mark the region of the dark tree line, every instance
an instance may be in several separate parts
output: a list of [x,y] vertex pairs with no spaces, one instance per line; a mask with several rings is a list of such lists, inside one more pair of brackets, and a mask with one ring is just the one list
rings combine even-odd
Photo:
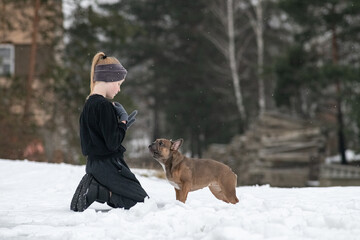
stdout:
[[[286,60],[280,63],[277,68],[279,79],[277,99],[279,103],[286,100],[289,104],[290,95],[296,95],[294,101],[300,102],[309,101],[316,101],[312,110],[307,107],[299,109],[303,114],[308,115],[312,111],[313,113],[318,112],[326,100],[334,109],[336,116],[336,123],[339,152],[341,156],[343,165],[347,163],[345,152],[346,148],[346,129],[345,125],[355,120],[356,125],[359,120],[352,119],[352,112],[357,112],[357,105],[356,101],[348,101],[348,97],[352,98],[357,95],[358,84],[359,80],[359,57],[353,55],[354,49],[358,47],[359,33],[359,20],[360,4],[356,1],[344,1],[340,0],[322,1],[280,1],[279,7],[287,12],[294,24],[299,25],[300,30],[295,33],[295,42],[289,52]],[[311,98],[305,97],[303,101],[300,95],[303,90],[307,91],[306,95],[311,95]],[[351,108],[345,112],[344,108]]]
[[[51,115],[51,120],[44,126],[35,126],[31,121],[31,113],[23,113],[30,127],[25,128],[28,132],[26,139],[31,139],[31,134],[49,143],[51,139],[58,138],[65,142],[63,150],[73,162],[79,162],[78,118],[86,97],[89,93],[91,59],[99,50],[118,58],[129,71],[125,86],[115,100],[123,103],[127,109],[139,109],[139,119],[150,119],[141,125],[139,120],[139,131],[147,132],[151,140],[160,137],[185,139],[185,151],[200,156],[210,143],[228,143],[232,137],[247,130],[263,111],[280,111],[313,121],[317,121],[336,131],[339,142],[339,150],[345,164],[344,149],[349,148],[358,149],[360,133],[359,88],[359,37],[360,4],[354,0],[328,0],[318,1],[302,0],[286,1],[214,0],[210,1],[122,0],[109,4],[82,5],[80,1],[73,1],[73,11],[70,15],[71,25],[65,30],[63,39],[54,38],[47,51],[61,57],[61,61],[48,60],[47,72],[41,78],[48,90],[54,90],[55,100],[36,96],[26,89],[26,83],[20,90],[22,79],[13,78],[11,90],[1,85],[2,103],[22,101],[23,106],[33,101],[43,105]],[[2,127],[21,125],[21,118],[15,117],[5,108],[0,112]],[[58,29],[39,25],[39,36],[46,36]],[[51,1],[23,1],[36,9],[37,3],[46,9]],[[1,28],[10,24],[6,14],[0,14]],[[56,12],[45,17],[54,21],[62,19],[62,15]],[[15,139],[21,139],[21,131],[7,131]],[[36,24],[36,17],[29,14],[28,21]],[[5,8],[12,1],[4,1],[0,7]],[[37,49],[37,57],[46,56]],[[53,146],[47,151],[54,152],[57,148]],[[245,108],[239,112],[239,103]],[[32,79],[30,71],[27,79]],[[29,60],[37,58],[33,55]]]
[[[235,48],[244,46],[241,54],[242,58],[237,67],[241,79],[240,83],[247,118],[244,122],[237,109],[230,69],[227,60],[208,38],[207,34],[225,34],[222,38],[227,39],[226,27],[213,12],[214,4],[207,1],[184,1],[174,2],[162,0],[141,1],[137,0],[124,0],[117,3],[99,5],[96,10],[91,6],[83,8],[79,5],[74,14],[74,23],[68,32],[70,41],[67,47],[68,60],[83,59],[73,63],[80,64],[76,69],[81,72],[70,74],[77,78],[80,90],[75,93],[82,96],[87,93],[89,63],[93,54],[100,49],[119,57],[130,70],[128,87],[123,98],[128,98],[128,104],[137,105],[132,95],[140,96],[140,100],[148,101],[153,114],[151,129],[151,138],[166,137],[184,137],[191,155],[200,155],[209,143],[226,143],[235,135],[245,131],[259,115],[259,91],[258,44],[256,31],[249,31],[251,14],[255,15],[256,7],[249,1],[233,1],[235,37]],[[319,119],[338,131],[339,149],[345,163],[344,153],[346,141],[353,148],[357,148],[359,134],[354,134],[358,128],[357,92],[359,59],[354,54],[354,49],[358,48],[359,31],[359,4],[355,1],[302,1],[262,1],[264,59],[260,74],[264,81],[266,110],[280,109],[302,118]],[[336,122],[320,117],[329,113],[337,118]],[[226,17],[228,13],[224,7],[223,11]]]

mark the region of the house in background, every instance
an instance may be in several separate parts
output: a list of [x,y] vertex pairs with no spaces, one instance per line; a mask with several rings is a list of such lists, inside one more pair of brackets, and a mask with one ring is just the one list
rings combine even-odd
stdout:
[[[2,134],[0,141],[0,158],[19,159],[35,159],[46,160],[46,143],[51,137],[46,128],[52,118],[52,109],[55,99],[52,87],[54,83],[51,72],[60,57],[62,45],[63,29],[62,1],[54,0],[45,1],[37,0],[16,1],[2,0],[0,5],[0,98],[0,127]],[[47,135],[47,139],[43,138]]]
[[[31,47],[35,40],[37,44],[36,61],[36,66],[35,77],[45,74],[49,60],[54,57],[51,51],[54,45],[61,45],[59,40],[62,36],[62,24],[63,20],[62,13],[62,1],[57,1],[53,0],[43,3],[39,0],[39,5],[37,10],[38,16],[34,16],[36,6],[35,1],[2,1],[0,7],[0,75],[3,76],[27,77],[29,70]],[[33,39],[34,22],[37,22],[37,30],[36,39]]]

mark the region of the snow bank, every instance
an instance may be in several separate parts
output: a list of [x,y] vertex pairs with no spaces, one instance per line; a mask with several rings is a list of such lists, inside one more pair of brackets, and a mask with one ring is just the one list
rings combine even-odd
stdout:
[[237,195],[240,201],[237,205],[229,205],[214,198],[208,189],[205,189],[190,193],[186,205],[175,200],[174,189],[164,180],[153,177],[150,171],[134,169],[134,171],[151,198],[142,204],[138,204],[130,210],[114,209],[107,212],[96,212],[95,209],[108,209],[108,205],[94,204],[83,213],[76,213],[69,210],[70,201],[77,185],[84,173],[84,166],[77,166],[19,161],[0,160],[0,239],[47,239],[87,239],[204,239],[208,240],[215,239],[333,239],[360,239],[360,229],[357,225],[360,221],[360,187],[303,188],[283,189],[266,186],[237,187]]

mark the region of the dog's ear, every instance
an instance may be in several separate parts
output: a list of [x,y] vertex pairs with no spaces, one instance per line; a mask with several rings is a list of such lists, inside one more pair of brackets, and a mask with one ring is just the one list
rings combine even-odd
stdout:
[[183,140],[181,137],[180,139],[173,141],[171,141],[172,145],[171,146],[171,150],[178,150],[181,146],[183,142]]

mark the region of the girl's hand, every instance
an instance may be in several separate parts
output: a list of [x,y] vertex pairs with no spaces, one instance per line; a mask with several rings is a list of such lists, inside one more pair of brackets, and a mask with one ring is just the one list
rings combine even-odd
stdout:
[[134,110],[128,117],[128,122],[126,124],[128,129],[133,123],[134,123],[136,119],[135,118],[136,114],[137,116],[138,111],[136,110]]
[[119,119],[120,121],[125,123],[125,125],[128,120],[128,115],[126,111],[123,106],[119,103],[118,102],[114,102],[114,107],[116,112],[119,117]]

